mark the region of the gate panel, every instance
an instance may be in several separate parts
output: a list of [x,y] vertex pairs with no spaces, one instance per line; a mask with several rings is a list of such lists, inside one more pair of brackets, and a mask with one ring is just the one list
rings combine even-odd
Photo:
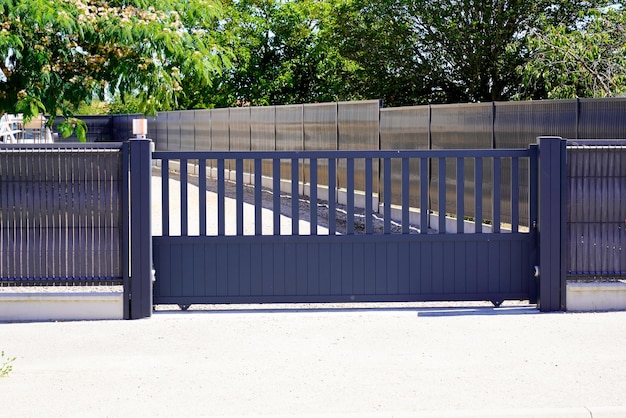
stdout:
[[[390,187],[388,182],[366,178],[364,191],[354,186],[356,159],[384,161],[386,168],[399,159],[403,167],[410,167],[411,160],[420,160],[419,164],[426,166],[429,159],[450,159],[455,165],[467,160],[480,167],[502,158],[524,161],[538,156],[527,150],[415,150],[411,151],[286,151],[166,153],[154,152],[152,158],[164,160],[162,167],[186,166],[186,164],[166,164],[170,161],[215,160],[225,168],[227,159],[230,166],[242,171],[248,166],[260,166],[265,160],[289,162],[288,171],[295,172],[310,160],[336,163],[349,168],[345,175],[350,186],[345,206],[338,203],[336,186],[328,190],[329,202],[314,200],[315,204],[297,195],[301,185],[294,182],[288,187],[292,196],[281,194],[278,181],[264,182],[264,189],[244,191],[243,172],[231,173],[203,182],[209,193],[217,192],[216,205],[208,205],[194,216],[188,213],[191,203],[187,200],[192,193],[176,194],[162,201],[162,213],[170,212],[169,203],[182,210],[181,219],[205,218],[206,224],[220,223],[216,236],[206,236],[206,231],[196,236],[153,236],[154,265],[157,279],[154,288],[154,303],[161,304],[331,302],[370,301],[469,301],[489,300],[498,303],[506,299],[530,299],[535,285],[532,274],[537,255],[537,237],[534,229],[518,228],[519,221],[508,226],[502,223],[499,211],[494,211],[492,219],[476,226],[471,224],[473,220],[441,219],[432,223],[437,229],[428,229],[428,219],[433,215],[425,208],[410,206],[410,202],[428,202],[428,187],[420,187],[420,196],[410,197],[412,176],[403,175],[400,189],[402,206],[392,206],[389,193],[380,207],[368,204],[365,211],[358,209],[355,201],[357,196],[367,202],[374,198],[373,184]],[[480,198],[486,185],[497,173],[481,173],[484,180],[476,183],[475,194]],[[238,225],[237,235],[226,235],[224,225],[228,219]],[[254,220],[254,234],[245,235],[242,225],[244,216],[247,221]],[[517,213],[518,217],[533,218],[538,203],[532,198],[530,213]],[[410,224],[391,224],[391,209],[401,212],[397,217]],[[456,177],[461,191],[468,180],[461,171]],[[304,225],[297,226],[301,217],[319,229],[312,231]],[[163,186],[169,184],[169,171],[161,170]],[[275,212],[263,221],[261,208]],[[517,189],[520,179],[514,175],[511,187]],[[366,170],[369,176],[378,176],[378,170]],[[275,223],[268,228],[261,224],[269,220]],[[438,192],[442,194],[447,186],[442,183]],[[189,177],[181,175],[181,180],[189,182]],[[455,193],[461,200],[465,193]],[[249,212],[246,205],[255,205]],[[291,223],[279,226],[286,219]],[[319,186],[312,183],[311,191]]]
[[[529,234],[516,233],[491,236],[487,234],[440,235],[320,236],[301,237],[297,236],[195,237],[154,237],[155,266],[157,277],[154,288],[154,304],[237,303],[341,302],[374,301],[501,301],[507,299],[528,299],[530,270],[529,247],[533,244]],[[486,246],[503,258],[503,262],[489,263],[485,278],[483,269],[475,269],[476,261],[470,256]],[[215,257],[199,258],[198,254],[221,254],[227,254],[226,260]],[[432,271],[419,263],[411,262],[422,258],[432,265]],[[367,254],[376,254],[373,258],[366,259]],[[515,264],[507,262],[517,257]],[[394,251],[404,247],[404,252]],[[368,271],[366,266],[375,268]],[[529,268],[519,268],[520,264]]]

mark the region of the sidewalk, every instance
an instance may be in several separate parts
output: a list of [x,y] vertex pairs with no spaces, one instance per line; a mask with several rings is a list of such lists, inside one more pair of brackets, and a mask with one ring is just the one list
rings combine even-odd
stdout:
[[533,307],[485,308],[440,308],[398,305],[374,309],[358,309],[354,307],[304,309],[298,305],[289,307],[253,306],[240,310],[158,312],[149,320],[125,321],[0,324],[0,349],[15,359],[13,373],[0,380],[0,416],[73,416],[258,416],[262,415],[303,416],[397,417],[420,416],[525,416],[610,417],[626,416],[626,312],[574,314],[539,314]]

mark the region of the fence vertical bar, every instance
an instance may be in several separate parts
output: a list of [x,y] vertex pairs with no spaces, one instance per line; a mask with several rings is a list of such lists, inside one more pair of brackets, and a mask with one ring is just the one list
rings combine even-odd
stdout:
[[540,263],[539,296],[538,304],[541,311],[552,311],[565,310],[565,271],[566,247],[565,239],[566,217],[566,141],[558,137],[538,137],[540,158],[539,165],[540,198],[539,215],[539,241]]
[[281,209],[280,201],[281,187],[280,165],[281,161],[280,159],[273,159],[273,223],[273,235],[281,235],[281,227],[280,223]]
[[355,208],[354,206],[355,198],[354,194],[355,190],[355,176],[354,167],[355,169],[354,158],[349,157],[351,158],[347,158],[347,167],[346,171],[347,181],[347,205],[346,209],[347,213],[346,218],[347,226],[347,235],[354,235],[354,216]]
[[206,159],[198,159],[199,195],[199,235],[202,236],[206,235],[207,217],[207,204],[206,199],[207,195],[206,188]]
[[217,159],[217,177],[218,175],[217,183],[218,197],[217,195],[218,217],[218,236],[225,236],[225,162],[223,158]]
[[262,235],[262,160],[259,158],[255,158],[254,163],[254,193],[255,221],[255,235]]
[[130,164],[130,235],[131,257],[130,265],[131,269],[130,280],[131,284],[130,303],[130,319],[136,319],[150,317],[152,312],[152,244],[151,221],[151,140],[140,138],[129,140]]
[[409,228],[410,220],[409,214],[410,200],[409,189],[410,191],[409,183],[410,179],[409,174],[409,158],[403,158],[402,161],[402,222],[402,234],[409,234],[410,230]]
[[[534,265],[539,265],[538,236],[537,230],[539,211],[539,148],[537,144],[531,144],[529,148],[530,153],[529,170],[529,229],[531,236],[532,248],[530,256],[533,261]],[[537,276],[531,281],[529,292],[529,303],[537,303],[538,299],[538,287]]]
[[121,181],[119,187],[121,199],[121,243],[120,247],[121,253],[121,271],[123,283],[123,315],[124,319],[131,319],[130,306],[130,296],[131,292],[130,285],[130,267],[129,263],[130,245],[130,206],[129,199],[130,195],[129,184],[129,147],[128,142],[124,142],[121,149],[122,159],[122,170]]
[[493,187],[492,210],[493,217],[492,222],[492,233],[500,233],[501,227],[501,160],[500,156],[493,159]]
[[317,216],[318,218],[317,209],[317,200],[318,178],[318,162],[316,158],[310,158],[310,180],[309,184],[310,188],[309,194],[310,198],[310,235],[317,235]]
[[329,231],[329,235],[336,235],[336,184],[337,180],[336,163],[336,158],[328,158],[328,194],[329,216],[328,225]]
[[391,201],[392,197],[391,184],[391,159],[386,157],[383,161],[384,179],[384,234],[391,234]]
[[179,161],[180,165],[180,208],[181,236],[188,236],[188,224],[189,218],[188,201],[189,203],[188,194],[188,159],[182,159]]
[[373,175],[372,158],[366,158],[365,161],[365,233],[369,235],[373,233],[372,206],[373,182]]
[[161,204],[162,210],[162,236],[169,236],[169,159],[161,159],[161,171],[162,193],[162,200]]
[[429,215],[428,198],[429,193],[428,182],[428,158],[420,158],[420,233],[424,234],[428,234],[428,219]]
[[244,186],[243,182],[244,178],[244,163],[243,159],[239,158],[235,162],[236,172],[236,226],[237,236],[242,236],[244,233],[244,194],[243,192]]
[[442,234],[446,232],[446,162],[445,158],[439,158],[438,161],[438,197],[439,229],[439,233]]
[[465,187],[464,168],[464,158],[460,157],[457,160],[457,171],[456,175],[457,179],[456,183],[457,193],[457,214],[456,212],[457,220],[457,233],[464,233],[464,191]]
[[482,209],[483,201],[483,158],[478,156],[475,160],[475,225],[475,233],[482,233],[483,213]]
[[292,197],[291,201],[292,229],[292,235],[299,235],[299,159],[293,158],[291,161],[291,168],[292,174],[291,183],[291,193]]

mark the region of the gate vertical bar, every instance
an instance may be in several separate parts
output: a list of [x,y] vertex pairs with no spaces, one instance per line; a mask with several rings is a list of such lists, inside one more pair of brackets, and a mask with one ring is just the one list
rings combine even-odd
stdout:
[[150,190],[151,184],[151,140],[140,138],[129,140],[130,164],[130,245],[131,254],[130,265],[130,319],[136,319],[150,317],[152,312],[152,263],[151,202]]
[[[530,256],[533,261],[534,265],[539,265],[538,238],[537,230],[539,211],[539,180],[539,148],[537,144],[531,144],[529,148],[530,153],[529,172],[529,229],[531,236],[531,252]],[[529,302],[537,304],[538,296],[538,287],[537,276],[531,282],[529,293]]]
[[123,315],[124,319],[131,319],[130,306],[130,273],[129,256],[130,250],[129,246],[130,242],[130,231],[129,176],[129,146],[127,141],[122,146],[121,150],[122,156],[122,173],[120,185],[121,207],[121,243],[120,247],[121,253],[121,269],[123,284]]
[[566,141],[558,137],[538,137],[540,158],[539,165],[540,198],[539,215],[539,241],[540,263],[539,296],[538,304],[541,311],[554,311],[565,310],[565,273],[566,251],[565,233],[566,223]]

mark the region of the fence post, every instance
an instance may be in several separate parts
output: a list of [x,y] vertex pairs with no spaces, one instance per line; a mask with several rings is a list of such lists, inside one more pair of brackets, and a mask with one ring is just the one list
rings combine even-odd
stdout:
[[130,166],[130,296],[130,319],[146,318],[151,316],[153,303],[152,265],[151,202],[151,140],[138,138],[129,140]]
[[540,269],[538,306],[542,312],[565,310],[565,297],[566,283],[565,266],[567,253],[566,240],[566,141],[558,137],[539,137],[539,186],[540,190],[539,209],[539,261]]

